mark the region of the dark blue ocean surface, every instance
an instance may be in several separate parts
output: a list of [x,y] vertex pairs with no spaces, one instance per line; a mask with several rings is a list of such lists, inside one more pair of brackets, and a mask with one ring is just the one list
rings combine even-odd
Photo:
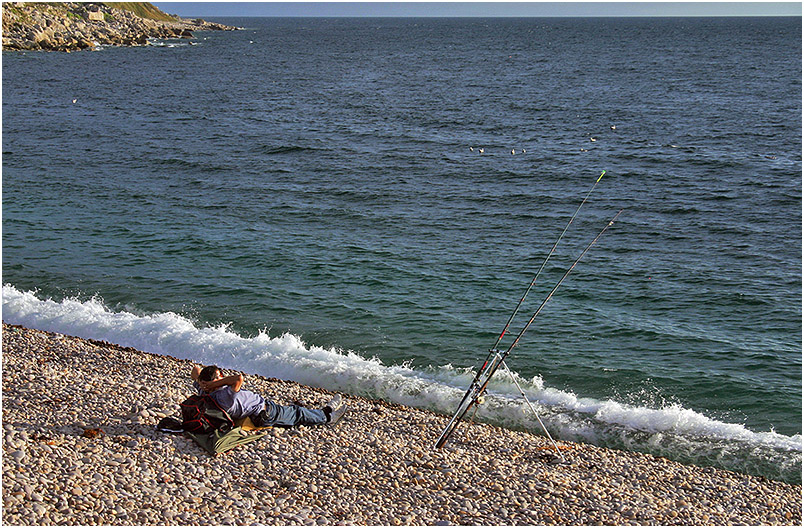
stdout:
[[[221,19],[245,31],[197,33],[197,40],[154,42],[152,46],[72,53],[3,53],[3,319],[301,381],[450,413],[559,234],[603,169],[607,171],[545,268],[510,332],[514,336],[575,259],[620,208],[625,211],[577,266],[507,360],[557,437],[650,452],[679,460],[801,482],[802,247],[801,24],[800,18],[640,19]],[[511,427],[538,429],[502,372],[477,417]]]

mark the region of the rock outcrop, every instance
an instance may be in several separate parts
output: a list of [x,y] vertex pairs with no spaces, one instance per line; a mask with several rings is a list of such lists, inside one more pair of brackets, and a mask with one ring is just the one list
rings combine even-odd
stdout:
[[186,20],[174,16],[164,15],[174,20],[155,20],[141,17],[128,10],[117,9],[101,3],[80,3],[76,2],[54,3],[2,2],[2,50],[40,50],[69,52],[100,46],[135,46],[148,44],[148,39],[193,38],[192,31],[240,29],[198,19]]

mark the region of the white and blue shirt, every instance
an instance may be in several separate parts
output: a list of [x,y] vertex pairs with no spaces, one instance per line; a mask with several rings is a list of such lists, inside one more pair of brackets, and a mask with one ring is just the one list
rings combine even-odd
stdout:
[[[221,408],[227,412],[233,420],[235,420],[258,413],[265,409],[265,399],[257,393],[242,389],[237,392],[233,391],[231,387],[227,385],[219,388],[209,394],[218,404]],[[193,385],[198,391],[199,396],[205,394],[198,383],[194,381]]]

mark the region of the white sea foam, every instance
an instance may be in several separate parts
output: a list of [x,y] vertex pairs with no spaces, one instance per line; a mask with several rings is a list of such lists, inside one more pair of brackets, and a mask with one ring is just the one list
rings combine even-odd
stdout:
[[[200,327],[185,317],[172,313],[138,315],[125,311],[111,311],[97,298],[86,301],[67,299],[58,302],[38,297],[34,292],[23,292],[10,285],[3,285],[3,320],[8,323],[129,346],[145,351],[298,382],[305,384],[437,411],[447,414],[453,411],[472,379],[473,371],[446,366],[418,369],[405,365],[387,365],[375,358],[365,358],[353,352],[308,345],[297,336],[288,333],[274,338],[262,332],[255,337],[242,337],[224,327]],[[572,393],[544,386],[540,377],[528,380],[516,378],[552,432],[565,439],[575,439],[661,453],[667,457],[678,451],[706,459],[706,453],[722,459],[722,449],[705,447],[731,444],[730,453],[775,453],[800,470],[802,443],[801,435],[787,436],[772,432],[754,432],[743,425],[721,422],[676,404],[658,408],[641,407],[613,401],[579,397]],[[506,371],[499,370],[488,387],[490,395],[477,412],[478,418],[506,426],[537,431],[538,425]]]

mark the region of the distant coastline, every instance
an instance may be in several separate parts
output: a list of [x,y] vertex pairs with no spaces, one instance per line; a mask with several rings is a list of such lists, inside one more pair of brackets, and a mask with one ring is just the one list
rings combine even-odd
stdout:
[[149,3],[87,3],[69,2],[61,3],[3,2],[2,7],[2,26],[3,30],[2,47],[3,51],[56,51],[69,52],[95,48],[99,46],[146,46],[150,38],[194,38],[193,31],[221,30],[234,30],[241,29],[199,19],[189,20],[164,13]]

